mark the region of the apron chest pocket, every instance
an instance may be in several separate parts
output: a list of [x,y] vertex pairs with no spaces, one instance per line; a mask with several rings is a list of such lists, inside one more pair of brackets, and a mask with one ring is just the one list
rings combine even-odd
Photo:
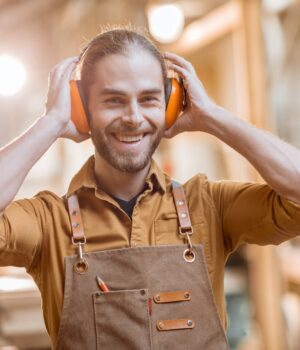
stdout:
[[97,350],[109,350],[113,349],[134,350],[151,350],[152,346],[150,317],[148,307],[148,289],[136,289],[134,290],[121,290],[105,292],[98,292],[93,294],[95,321],[97,341]]

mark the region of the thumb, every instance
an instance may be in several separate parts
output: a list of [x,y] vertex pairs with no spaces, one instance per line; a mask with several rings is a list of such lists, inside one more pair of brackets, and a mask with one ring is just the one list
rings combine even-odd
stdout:
[[173,125],[169,128],[165,130],[164,135],[165,138],[171,138],[175,136],[180,133],[187,131],[186,122],[182,116],[180,116]]

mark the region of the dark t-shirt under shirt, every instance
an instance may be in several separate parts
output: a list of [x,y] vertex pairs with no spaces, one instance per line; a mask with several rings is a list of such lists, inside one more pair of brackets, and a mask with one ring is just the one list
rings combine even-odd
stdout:
[[137,199],[139,195],[138,193],[138,195],[134,197],[128,201],[124,200],[119,198],[113,197],[118,203],[122,209],[123,210],[124,210],[131,219],[133,211]]

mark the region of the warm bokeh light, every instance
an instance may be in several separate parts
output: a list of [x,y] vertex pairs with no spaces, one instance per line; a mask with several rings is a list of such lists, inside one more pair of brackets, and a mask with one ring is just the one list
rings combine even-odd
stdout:
[[15,94],[21,90],[25,83],[26,79],[26,72],[22,63],[17,59],[12,56],[3,54],[4,55],[0,55],[0,95],[11,95]]
[[180,6],[171,4],[156,6],[151,7],[148,12],[149,28],[150,32],[154,38],[160,42],[165,43],[169,43],[177,39],[181,33],[184,25],[184,15],[182,10]]
[[0,292],[8,292],[24,290],[31,290],[36,288],[34,283],[32,279],[26,278],[21,278],[7,277],[3,276],[5,277],[0,277]]

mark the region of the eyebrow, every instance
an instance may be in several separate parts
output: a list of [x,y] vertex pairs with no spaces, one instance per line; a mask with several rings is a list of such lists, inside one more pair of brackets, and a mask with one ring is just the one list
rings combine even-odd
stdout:
[[[99,95],[122,95],[126,94],[124,90],[113,89],[109,88],[105,88],[100,91]],[[149,89],[143,90],[142,89],[141,94],[160,94],[162,93],[162,89],[158,88],[151,88],[153,89]]]

